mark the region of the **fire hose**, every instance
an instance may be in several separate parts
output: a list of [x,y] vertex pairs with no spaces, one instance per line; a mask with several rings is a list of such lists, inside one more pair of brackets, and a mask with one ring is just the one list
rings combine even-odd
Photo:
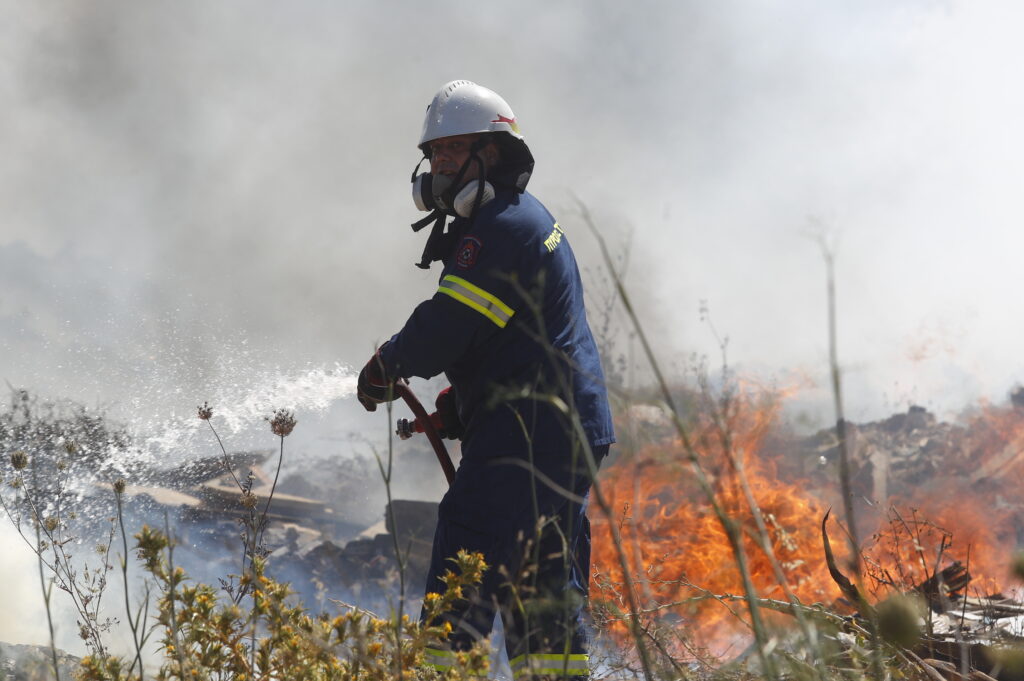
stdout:
[[453,464],[441,437],[438,432],[437,425],[432,417],[437,415],[429,415],[414,394],[408,384],[403,381],[397,381],[394,385],[395,394],[401,397],[417,418],[411,423],[406,419],[399,419],[396,434],[402,439],[408,439],[415,432],[423,432],[427,437],[435,453],[449,485],[454,481],[455,471]]

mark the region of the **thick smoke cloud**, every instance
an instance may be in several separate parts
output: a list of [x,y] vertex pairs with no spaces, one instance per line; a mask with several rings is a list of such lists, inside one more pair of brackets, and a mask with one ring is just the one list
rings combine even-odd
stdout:
[[[524,2],[511,7],[457,3],[122,3],[107,1],[8,5],[1,73],[4,229],[0,233],[0,374],[14,385],[87,402],[119,405],[134,415],[187,410],[225,380],[241,381],[246,368],[358,365],[431,289],[434,275],[412,268],[423,242],[406,227],[415,216],[406,185],[423,108],[438,85],[451,78],[471,78],[501,91],[516,109],[539,162],[532,189],[557,212],[590,270],[598,267],[594,245],[574,212],[573,192],[589,205],[614,245],[630,247],[629,282],[666,363],[680,367],[689,352],[716,354],[715,342],[696,311],[705,300],[737,368],[786,382],[794,371],[823,386],[826,345],[823,270],[808,215],[837,237],[841,339],[853,416],[866,418],[913,400],[950,410],[978,397],[1000,398],[1023,373],[1014,348],[1022,326],[1014,317],[1019,216],[1021,65],[1010,29],[1022,11],[1010,2],[765,3]],[[341,420],[354,430],[371,423],[353,409]]]

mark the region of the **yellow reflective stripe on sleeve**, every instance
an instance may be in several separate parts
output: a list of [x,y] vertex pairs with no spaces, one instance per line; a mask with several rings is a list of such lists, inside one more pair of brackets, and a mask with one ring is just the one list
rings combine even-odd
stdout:
[[429,648],[424,648],[425,662],[426,665],[435,669],[443,671],[452,667],[455,663],[455,654],[448,650]]
[[453,275],[446,275],[439,285],[438,292],[445,294],[462,303],[482,314],[493,322],[500,328],[504,328],[516,312],[495,296],[467,281]]
[[531,654],[518,656],[509,662],[515,678],[519,678],[526,674],[560,674],[564,672],[570,673],[577,672],[579,676],[587,673],[589,666],[589,656],[585,654],[573,654],[567,656],[563,654]]

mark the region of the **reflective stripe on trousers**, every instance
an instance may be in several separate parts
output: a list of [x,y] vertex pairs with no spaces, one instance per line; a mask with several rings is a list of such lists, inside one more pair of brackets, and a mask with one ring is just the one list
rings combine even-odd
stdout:
[[518,656],[509,662],[516,680],[527,674],[541,674],[575,676],[582,676],[587,674],[589,670],[589,656],[585,654],[528,654]]

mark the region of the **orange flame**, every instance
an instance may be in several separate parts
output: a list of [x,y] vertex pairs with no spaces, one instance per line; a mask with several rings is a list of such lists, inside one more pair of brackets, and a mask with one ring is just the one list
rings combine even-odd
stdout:
[[[743,601],[727,597],[745,594],[739,561],[724,525],[694,473],[695,460],[705,472],[719,509],[739,528],[739,541],[757,597],[786,601],[788,591],[803,603],[823,602],[831,606],[841,594],[826,567],[819,524],[829,505],[839,505],[838,483],[798,477],[791,462],[766,456],[766,443],[777,423],[782,401],[775,396],[744,389],[697,420],[691,431],[692,455],[677,438],[648,445],[605,468],[598,482],[612,512],[591,511],[594,532],[592,596],[619,612],[628,612],[625,574],[629,574],[639,609],[646,619],[679,622],[698,644],[715,648],[750,630],[740,623],[750,621]],[[1006,572],[1014,526],[1009,507],[997,514],[992,498],[978,492],[978,471],[989,466],[1007,493],[1018,484],[1022,463],[1012,456],[1024,446],[1024,419],[1018,411],[985,408],[966,423],[945,474],[888,499],[894,512],[876,519],[878,530],[868,538],[865,560],[868,590],[878,599],[891,589],[906,590],[954,559],[970,565],[972,591],[996,591]],[[846,536],[829,528],[839,567],[845,569]],[[603,623],[614,632],[625,633],[624,618],[613,617]],[[777,569],[757,537],[767,536]],[[763,521],[763,535],[747,497],[752,498]],[[622,551],[615,547],[616,530]]]

